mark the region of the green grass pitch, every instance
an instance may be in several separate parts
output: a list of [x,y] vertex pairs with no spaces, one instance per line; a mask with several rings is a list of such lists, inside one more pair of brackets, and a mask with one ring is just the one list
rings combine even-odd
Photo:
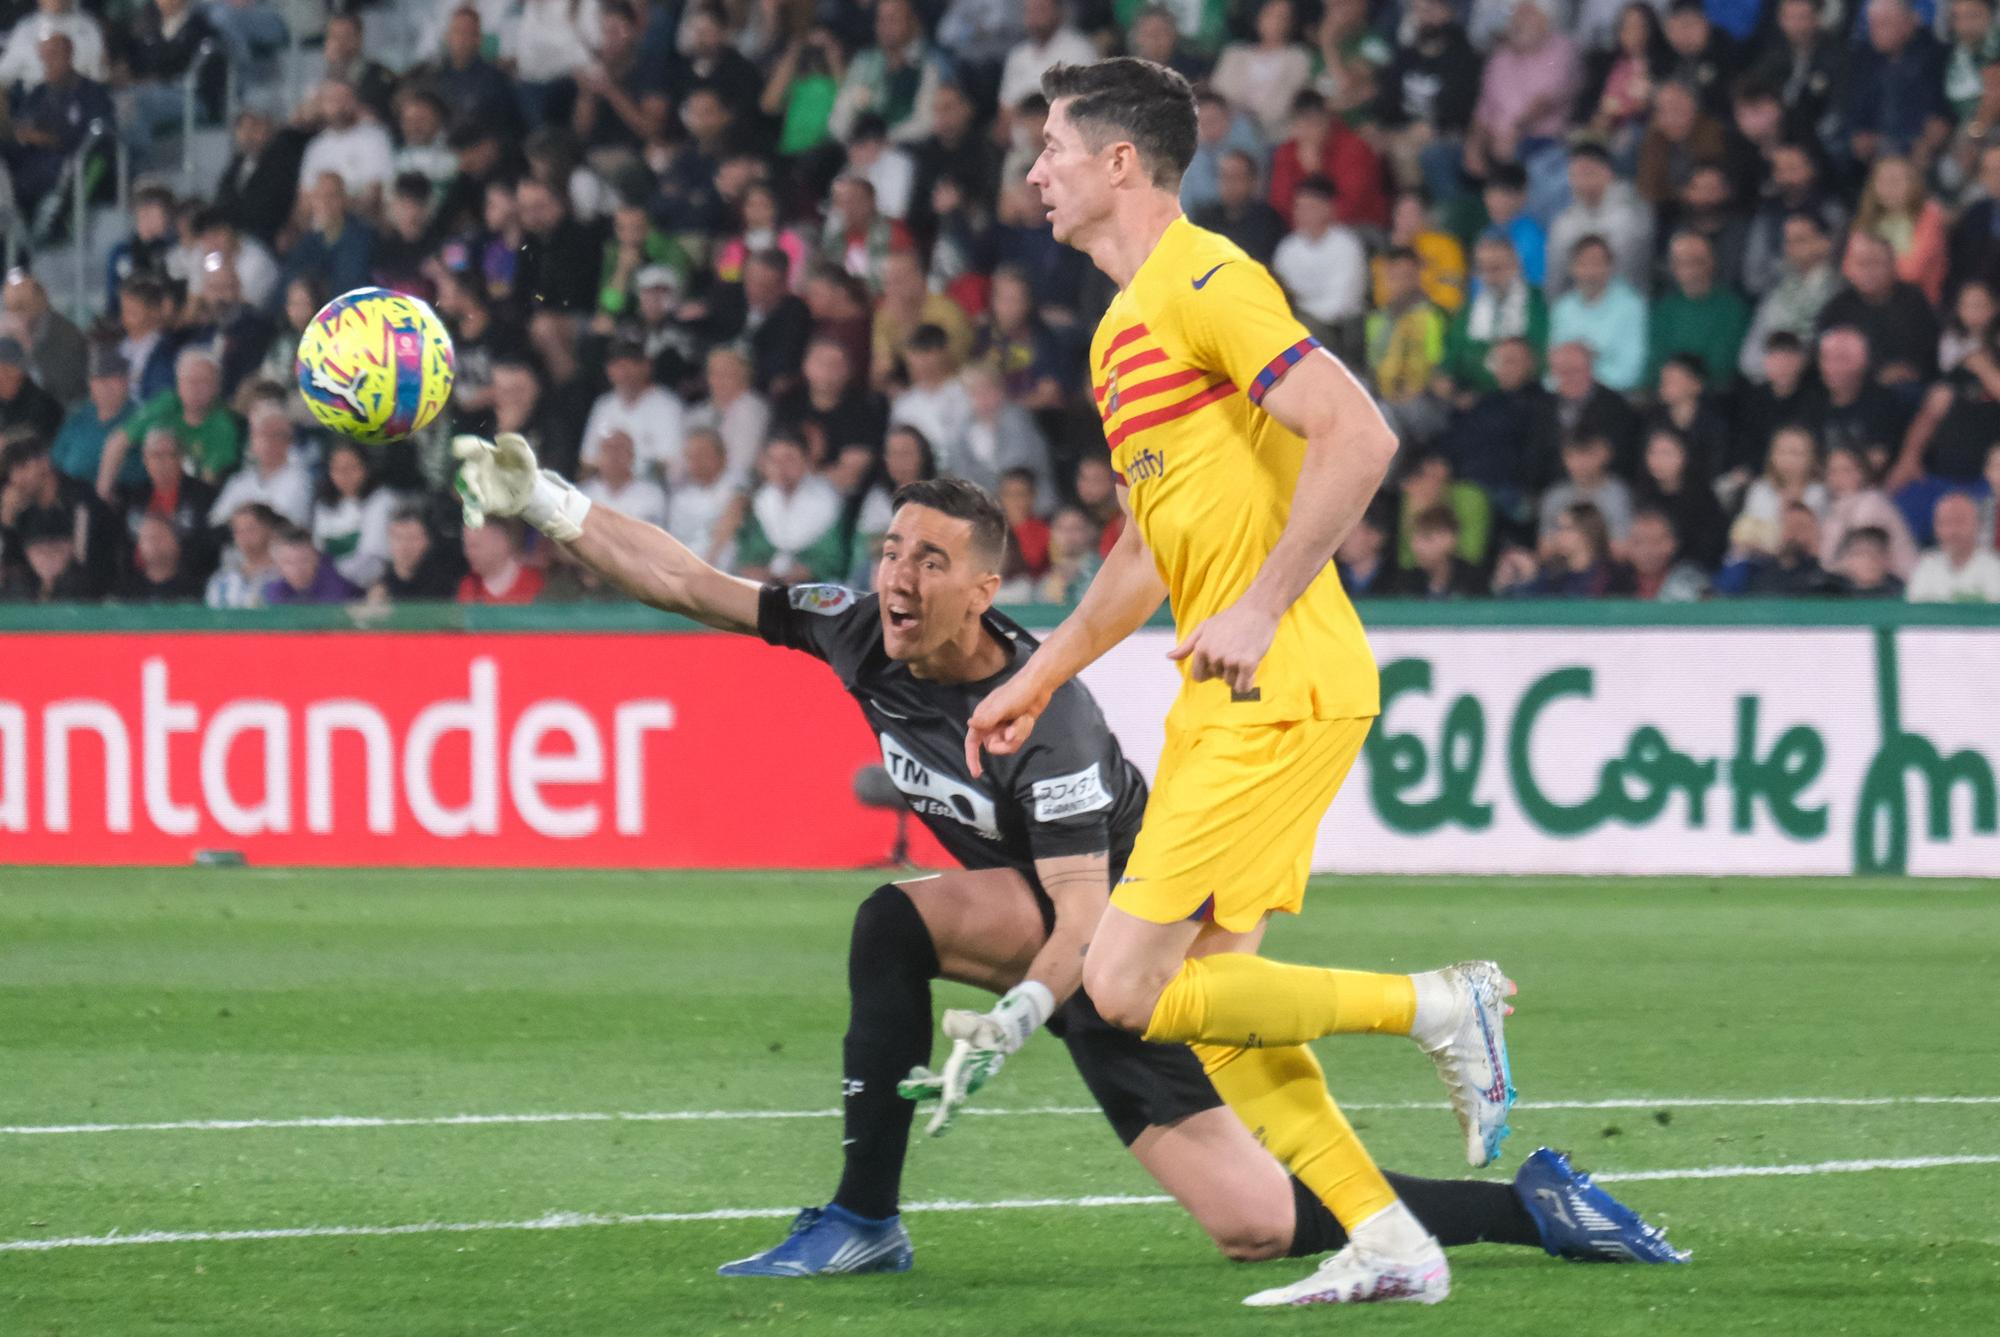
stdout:
[[[1309,1263],[1228,1264],[1171,1205],[911,1211],[918,1261],[912,1274],[809,1282],[719,1281],[712,1268],[776,1239],[782,1219],[610,1220],[800,1206],[825,1200],[838,1160],[837,1085],[847,923],[875,875],[0,871],[0,1333],[10,1337],[411,1337],[501,1333],[668,1337],[715,1333],[1060,1335],[1342,1331],[1508,1334],[2000,1332],[2000,1101],[1922,1102],[1911,1097],[2000,1097],[1994,1022],[2000,991],[2000,885],[1895,882],[1320,880],[1302,918],[1278,925],[1268,950],[1283,958],[1400,970],[1491,954],[1522,984],[1510,1040],[1524,1101],[1500,1174],[1544,1142],[1603,1172],[1724,1171],[1615,1185],[1696,1254],[1689,1268],[1584,1267],[1497,1246],[1458,1251],[1446,1305],[1276,1314],[1240,1309],[1243,1294],[1302,1275]],[[1039,1039],[981,1096],[982,1116],[914,1149],[908,1200],[976,1203],[1154,1192],[1098,1118],[1060,1111],[1086,1102],[1059,1044]],[[1452,1175],[1459,1139],[1426,1061],[1395,1040],[1350,1037],[1319,1045],[1332,1083],[1383,1164],[1415,1173]],[[528,1221],[550,1227],[22,1248],[76,1237]],[[440,1123],[442,1115],[794,1111],[799,1117]],[[392,1125],[23,1131],[56,1126],[321,1119],[329,1115],[405,1119]],[[1968,1158],[1970,1163],[1833,1172],[1828,1163]],[[1807,1168],[1781,1177],[1727,1172],[1744,1166]],[[971,994],[941,985],[939,1007]]]

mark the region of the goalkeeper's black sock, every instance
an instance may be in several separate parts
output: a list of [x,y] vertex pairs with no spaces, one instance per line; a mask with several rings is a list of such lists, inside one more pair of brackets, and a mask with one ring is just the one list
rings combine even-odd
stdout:
[[[1385,1172],[1386,1179],[1415,1218],[1444,1248],[1484,1242],[1541,1248],[1540,1232],[1509,1184],[1470,1180],[1432,1180]],[[1294,1177],[1295,1230],[1288,1256],[1301,1257],[1330,1252],[1343,1246],[1348,1238],[1344,1229],[1312,1191]]]
[[878,888],[857,910],[849,951],[850,1023],[843,1042],[844,1172],[832,1202],[857,1215],[879,1220],[898,1211],[900,1182],[915,1106],[895,1090],[913,1066],[930,1064],[933,1032],[931,982],[939,969],[935,949],[924,920],[902,889],[887,885]]

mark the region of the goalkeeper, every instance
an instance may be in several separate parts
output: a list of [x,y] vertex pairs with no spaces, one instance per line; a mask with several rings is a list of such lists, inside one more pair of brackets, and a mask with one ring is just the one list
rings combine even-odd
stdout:
[[[843,1046],[844,1174],[830,1204],[803,1212],[783,1242],[722,1268],[723,1275],[799,1276],[908,1269],[913,1248],[898,1215],[900,1182],[916,1101],[937,1101],[933,1132],[1039,1028],[1058,1034],[1120,1140],[1228,1255],[1242,1259],[1310,1256],[1341,1247],[1346,1235],[1316,1195],[1283,1170],[1221,1101],[1187,1047],[1148,1043],[1101,1020],[1080,988],[1083,951],[1131,848],[1146,800],[1145,781],[1120,751],[1089,691],[1077,680],[1058,688],[1029,746],[970,775],[962,746],[969,714],[1034,651],[1034,638],[992,608],[1007,530],[996,500],[972,483],[942,478],[899,490],[871,596],[830,585],[761,585],[714,570],[665,532],[591,501],[537,463],[520,436],[456,439],[466,523],[517,514],[643,603],[820,657],[840,678],[879,739],[887,771],[916,814],[964,868],[875,890],[857,909],[849,958],[850,1022]],[[1550,1151],[1531,1156],[1513,1184],[1388,1177],[1418,1219],[1445,1246],[1483,1241],[1539,1246],[1564,1257],[1673,1261],[1681,1257],[1652,1229]],[[989,1013],[947,1012],[951,1059],[933,1075],[931,980],[942,976],[1002,995]]]

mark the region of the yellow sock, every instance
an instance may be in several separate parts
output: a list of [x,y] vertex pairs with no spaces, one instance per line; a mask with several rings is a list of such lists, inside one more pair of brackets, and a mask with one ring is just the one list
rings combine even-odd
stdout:
[[1398,1198],[1331,1097],[1316,1057],[1303,1045],[1258,1049],[1197,1044],[1193,1046],[1217,1091],[1271,1153],[1307,1186],[1348,1230],[1395,1203]]
[[1335,1033],[1409,1034],[1416,1014],[1416,988],[1410,976],[1318,968],[1270,961],[1248,953],[1225,953],[1186,960],[1159,998],[1143,1038],[1150,1041],[1210,1044],[1253,1048],[1292,1046]]

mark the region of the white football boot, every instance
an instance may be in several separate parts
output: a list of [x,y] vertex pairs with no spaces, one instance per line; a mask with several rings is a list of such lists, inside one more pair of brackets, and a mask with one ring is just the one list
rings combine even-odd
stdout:
[[1502,1023],[1513,1010],[1504,1000],[1518,991],[1494,961],[1465,962],[1419,976],[1419,1014],[1413,1037],[1432,1058],[1439,1076],[1449,1090],[1451,1104],[1464,1132],[1466,1159],[1472,1167],[1483,1167],[1498,1158],[1500,1143],[1509,1135],[1508,1114],[1516,1100]]
[[[1450,1290],[1449,1268],[1443,1250],[1399,1204],[1361,1224],[1351,1242],[1325,1260],[1314,1273],[1293,1284],[1252,1294],[1243,1303],[1249,1307],[1271,1307],[1411,1301],[1431,1305],[1446,1300]],[[1400,1219],[1390,1223],[1392,1213]]]

